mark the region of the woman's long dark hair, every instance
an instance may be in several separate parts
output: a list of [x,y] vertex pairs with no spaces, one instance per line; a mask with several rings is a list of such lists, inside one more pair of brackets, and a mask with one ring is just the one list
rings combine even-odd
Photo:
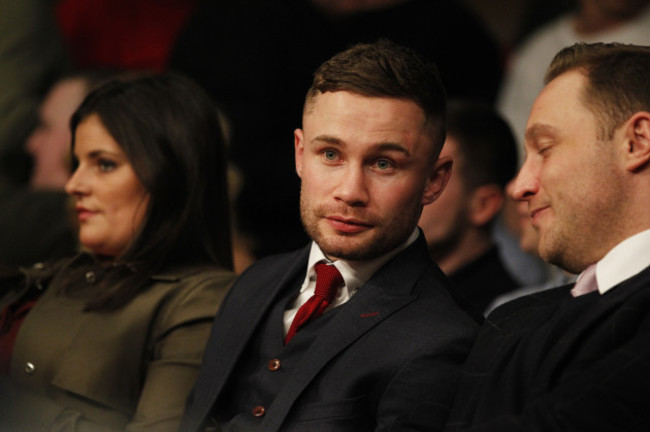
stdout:
[[149,75],[109,82],[90,93],[71,118],[72,149],[75,145],[74,136],[78,125],[91,115],[96,114],[107,131],[123,149],[137,176],[150,196],[147,211],[142,225],[127,249],[113,262],[114,271],[107,271],[99,295],[87,304],[87,309],[116,309],[128,303],[150,280],[151,275],[170,265],[190,263],[206,263],[232,269],[229,211],[227,191],[227,166],[224,140],[217,111],[212,101],[198,85],[181,75],[169,74]]

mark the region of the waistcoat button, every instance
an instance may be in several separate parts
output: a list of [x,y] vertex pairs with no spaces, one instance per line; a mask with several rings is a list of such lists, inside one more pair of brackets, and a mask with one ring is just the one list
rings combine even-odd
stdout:
[[256,417],[262,417],[265,413],[265,408],[262,406],[257,406],[252,410],[252,414]]
[[35,373],[36,369],[35,365],[34,364],[30,362],[26,362],[24,368],[26,374],[28,375],[32,375]]
[[267,366],[269,371],[277,371],[279,368],[280,370],[281,363],[279,359],[273,359],[271,360],[270,360]]

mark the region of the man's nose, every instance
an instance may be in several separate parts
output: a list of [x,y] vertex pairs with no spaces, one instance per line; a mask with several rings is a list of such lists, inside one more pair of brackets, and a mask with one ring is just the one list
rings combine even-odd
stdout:
[[538,175],[539,171],[534,162],[533,162],[528,159],[527,158],[516,177],[509,186],[510,193],[515,200],[523,201],[528,199],[539,191],[539,184]]
[[364,205],[367,203],[369,195],[368,194],[366,173],[364,171],[362,167],[348,165],[340,172],[337,186],[335,192],[335,198],[342,201],[351,206],[357,206]]

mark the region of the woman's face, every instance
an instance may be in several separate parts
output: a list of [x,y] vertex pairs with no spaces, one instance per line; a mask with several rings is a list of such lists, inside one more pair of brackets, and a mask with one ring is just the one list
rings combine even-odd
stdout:
[[75,209],[78,217],[80,242],[87,249],[98,256],[115,257],[125,251],[143,222],[149,200],[149,194],[137,177],[130,162],[121,147],[106,130],[97,114],[91,114],[76,127],[74,156],[79,164],[66,185],[66,191],[76,199]]

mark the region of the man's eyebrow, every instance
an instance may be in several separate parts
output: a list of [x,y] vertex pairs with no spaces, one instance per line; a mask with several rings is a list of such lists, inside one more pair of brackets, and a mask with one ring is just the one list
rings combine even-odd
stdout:
[[525,137],[526,141],[534,141],[541,136],[546,135],[555,135],[557,129],[552,126],[545,124],[537,123],[528,128],[525,133]]
[[336,137],[328,135],[319,135],[311,140],[312,143],[320,143],[335,144],[339,144],[339,145],[343,143],[342,140]]
[[404,146],[397,143],[389,142],[381,142],[377,144],[377,150],[382,151],[397,151],[402,153],[406,155],[406,156],[410,156],[410,151],[405,147]]
[[[388,141],[386,142],[380,142],[374,145],[372,149],[379,151],[397,151],[403,153],[409,157],[410,153],[408,149],[402,145],[392,142]],[[312,143],[323,143],[335,145],[342,145],[344,142],[340,139],[336,137],[328,135],[320,135],[311,140]]]

